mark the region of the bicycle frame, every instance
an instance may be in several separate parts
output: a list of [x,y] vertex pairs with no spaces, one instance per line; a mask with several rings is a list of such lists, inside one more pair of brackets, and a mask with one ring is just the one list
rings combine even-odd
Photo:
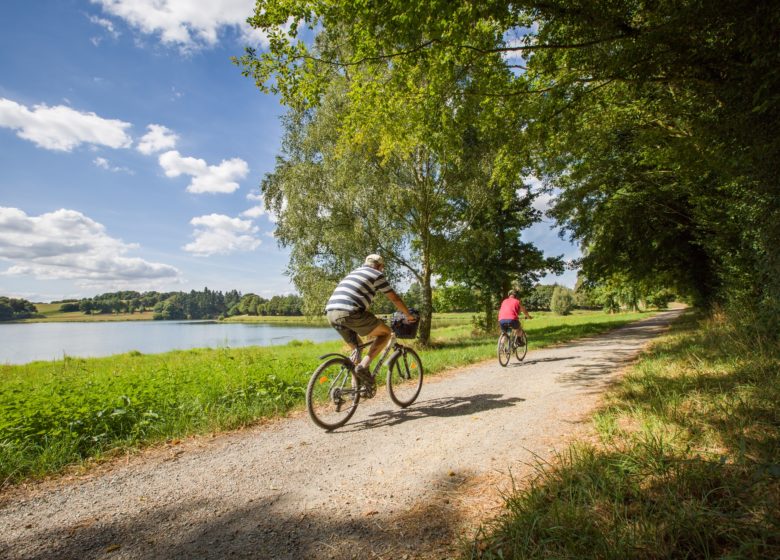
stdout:
[[[397,336],[391,330],[391,335],[390,339],[385,347],[382,351],[372,371],[372,375],[375,379],[391,351],[401,346],[403,346],[397,342]],[[349,356],[341,353],[331,353],[320,356],[319,359],[322,360],[328,357],[333,357],[338,356],[350,360],[353,364],[357,364],[361,359],[363,349],[369,347],[374,341],[369,341],[357,345],[355,349],[351,352]]]

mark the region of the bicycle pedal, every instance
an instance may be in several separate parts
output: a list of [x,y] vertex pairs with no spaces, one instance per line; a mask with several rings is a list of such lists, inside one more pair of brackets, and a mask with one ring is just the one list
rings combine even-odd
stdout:
[[370,385],[363,385],[363,394],[365,398],[369,399],[374,397],[376,393],[376,386],[377,385],[374,384]]

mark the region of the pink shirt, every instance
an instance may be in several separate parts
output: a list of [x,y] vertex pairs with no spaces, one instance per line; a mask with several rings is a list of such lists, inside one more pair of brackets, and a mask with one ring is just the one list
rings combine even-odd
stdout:
[[502,301],[498,316],[498,320],[515,320],[519,319],[520,301],[514,298],[508,298]]

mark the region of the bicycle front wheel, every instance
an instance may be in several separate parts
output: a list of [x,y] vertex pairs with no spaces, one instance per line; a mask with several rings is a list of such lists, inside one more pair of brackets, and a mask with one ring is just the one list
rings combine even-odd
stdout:
[[405,408],[412,404],[417,398],[421,390],[423,379],[423,367],[421,359],[415,351],[406,347],[401,347],[393,353],[388,362],[387,387],[388,393],[391,399],[398,407]]
[[515,351],[516,358],[522,362],[527,353],[527,347],[528,343],[526,334],[523,330],[520,335],[516,338]]
[[332,430],[342,426],[350,419],[356,410],[360,399],[358,384],[352,373],[351,363],[345,358],[331,358],[320,365],[312,375],[307,386],[306,399],[307,409],[310,417],[315,424],[326,430]]
[[499,362],[502,367],[506,367],[508,364],[512,353],[510,337],[507,333],[502,333],[499,337],[497,347],[497,353]]

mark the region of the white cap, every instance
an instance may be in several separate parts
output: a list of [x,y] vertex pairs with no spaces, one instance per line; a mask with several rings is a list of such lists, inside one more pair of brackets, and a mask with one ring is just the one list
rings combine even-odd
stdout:
[[384,259],[380,255],[376,254],[369,254],[365,260],[364,265],[375,267],[380,265],[384,266]]

